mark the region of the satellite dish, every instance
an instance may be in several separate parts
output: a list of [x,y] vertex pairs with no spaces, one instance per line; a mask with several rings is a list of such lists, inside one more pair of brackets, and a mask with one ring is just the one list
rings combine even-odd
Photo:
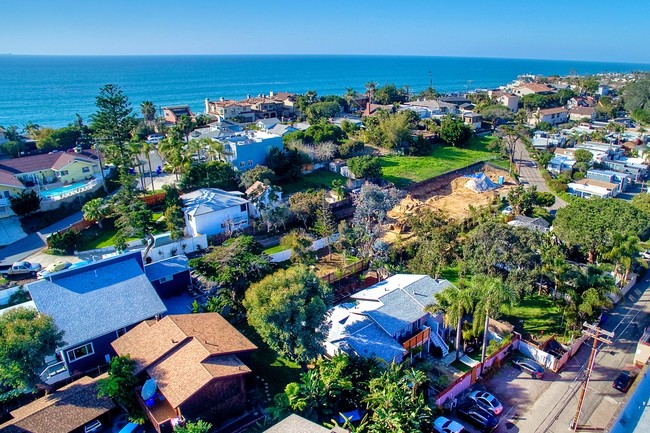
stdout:
[[141,391],[141,396],[144,401],[146,401],[154,397],[156,393],[157,389],[157,385],[155,379],[148,379],[144,384]]

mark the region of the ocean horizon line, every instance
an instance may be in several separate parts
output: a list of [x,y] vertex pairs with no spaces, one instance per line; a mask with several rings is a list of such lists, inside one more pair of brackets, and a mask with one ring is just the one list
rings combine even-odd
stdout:
[[294,58],[301,57],[334,57],[341,58],[354,57],[377,58],[416,58],[429,59],[433,58],[444,59],[465,59],[496,60],[501,61],[505,60],[522,61],[536,61],[590,63],[603,63],[628,65],[632,64],[639,65],[650,65],[648,61],[613,60],[542,58],[512,57],[477,56],[434,55],[414,54],[363,54],[345,53],[341,54],[327,53],[239,53],[217,54],[204,53],[196,54],[157,54],[153,53],[147,54],[34,54],[12,53],[0,53],[0,57],[38,57],[61,58],[140,58],[145,57],[156,58],[183,57],[187,58],[194,57],[229,57],[233,58],[254,57],[290,57]]

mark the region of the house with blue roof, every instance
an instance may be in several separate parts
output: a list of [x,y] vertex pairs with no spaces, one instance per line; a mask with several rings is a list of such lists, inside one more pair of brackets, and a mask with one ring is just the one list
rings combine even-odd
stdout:
[[249,226],[249,200],[245,199],[245,194],[238,191],[226,191],[216,188],[204,188],[180,196],[184,204],[183,209],[187,233],[193,237],[203,234],[212,235],[241,230]]
[[556,175],[565,172],[571,172],[576,163],[574,159],[568,156],[559,155],[552,158],[547,165],[547,170],[551,173]]
[[141,253],[137,251],[94,262],[79,268],[54,273],[44,279],[26,285],[38,311],[51,316],[56,324],[64,333],[64,346],[60,348],[41,377],[46,383],[53,383],[77,372],[84,372],[105,364],[116,354],[111,345],[113,341],[142,321],[158,317],[166,313],[166,308],[145,273]]
[[444,357],[449,353],[444,338],[446,331],[441,314],[426,311],[427,306],[436,303],[434,295],[452,284],[448,280],[434,279],[426,275],[397,274],[351,296],[352,301],[335,307],[329,312],[330,330],[325,344],[326,352],[331,356],[343,352],[365,357],[375,357],[388,362],[401,362],[407,355],[424,350],[429,353],[432,344],[440,349]]
[[178,295],[185,291],[191,284],[190,268],[188,258],[182,254],[144,265],[144,272],[158,294],[164,298]]

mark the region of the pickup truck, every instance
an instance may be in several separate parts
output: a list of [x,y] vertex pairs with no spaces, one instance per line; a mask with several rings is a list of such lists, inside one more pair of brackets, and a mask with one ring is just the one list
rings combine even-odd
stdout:
[[32,263],[24,261],[13,263],[9,269],[2,270],[2,277],[7,278],[10,276],[19,275],[28,275],[32,277],[36,276],[39,270],[41,270],[41,265],[37,263]]

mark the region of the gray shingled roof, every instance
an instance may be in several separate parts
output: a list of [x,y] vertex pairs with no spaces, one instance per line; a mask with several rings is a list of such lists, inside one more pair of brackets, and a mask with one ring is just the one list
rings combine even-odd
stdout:
[[183,201],[187,213],[191,215],[197,216],[237,206],[248,203],[248,200],[242,197],[243,193],[236,191],[226,191],[216,188],[203,188],[183,195],[180,197]]
[[300,416],[295,414],[292,414],[265,431],[264,433],[329,433],[330,430]]
[[64,331],[65,347],[71,347],[166,312],[166,308],[145,274],[138,260],[139,252],[135,252],[100,261],[77,269],[64,271],[53,276],[27,285],[29,291],[38,310],[51,316],[60,329]]
[[146,265],[145,266],[145,272],[149,281],[156,281],[166,277],[170,277],[180,273],[188,271],[190,268],[188,264],[188,258],[184,255],[180,255],[165,259]]
[[373,356],[384,360],[390,362],[396,359],[401,359],[401,356],[405,353],[405,349],[395,340],[388,335],[370,319],[366,319],[355,324],[359,329],[342,339],[358,354],[364,357],[369,357]]
[[380,297],[379,301],[384,305],[374,310],[365,313],[372,318],[376,323],[390,335],[394,335],[426,314],[424,309],[428,305],[434,303],[434,295],[442,290],[450,284],[447,280],[440,280],[436,281],[427,276],[416,281],[404,287],[389,292],[385,295]]

